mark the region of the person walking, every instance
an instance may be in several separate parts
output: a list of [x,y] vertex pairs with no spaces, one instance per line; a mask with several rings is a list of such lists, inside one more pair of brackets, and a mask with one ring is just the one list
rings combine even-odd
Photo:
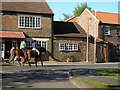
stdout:
[[39,56],[40,53],[38,49],[36,47],[36,40],[34,40],[32,44],[32,48],[33,46],[32,50],[37,52]]

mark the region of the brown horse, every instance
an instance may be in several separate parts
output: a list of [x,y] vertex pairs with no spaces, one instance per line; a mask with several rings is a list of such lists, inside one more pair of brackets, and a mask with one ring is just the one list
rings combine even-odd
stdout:
[[[24,51],[18,48],[15,49],[15,48],[14,49],[11,49],[11,52],[12,54],[11,54],[12,56],[10,56],[13,59],[9,62],[10,63],[11,61],[13,61],[13,65],[15,65],[15,59],[18,61],[19,65],[21,66],[21,64],[24,64],[27,61],[27,50],[26,50],[23,52]],[[23,58],[23,63],[21,59],[21,57]],[[21,63],[22,62],[22,63]]]
[[34,59],[36,67],[38,67],[37,62],[40,61],[41,61],[41,65],[43,66],[43,60],[41,58],[42,53],[41,55],[42,51],[42,48],[37,49],[39,50],[40,54],[38,55],[39,54],[35,51],[33,51],[30,49],[27,50],[27,57],[29,65],[30,66],[31,66],[30,61],[31,61],[31,57],[34,57]]
[[[38,49],[40,52],[39,56],[37,53],[37,52],[31,50],[33,49],[28,49],[24,51],[18,48],[15,49],[14,50],[13,48],[12,53],[14,53],[13,63],[15,66],[14,59],[15,58],[17,57],[17,59],[16,59],[21,67],[21,63],[24,67],[25,62],[28,62],[29,66],[31,66],[30,61],[31,61],[31,57],[33,57],[35,62],[36,68],[37,66],[37,62],[40,61],[41,61],[41,65],[43,66],[43,60],[41,58],[41,54],[43,49],[42,48]],[[22,56],[23,60],[22,62],[21,58]]]

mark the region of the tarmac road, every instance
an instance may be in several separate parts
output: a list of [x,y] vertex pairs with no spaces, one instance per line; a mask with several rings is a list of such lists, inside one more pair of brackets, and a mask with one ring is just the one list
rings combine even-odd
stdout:
[[[3,82],[2,80],[3,88],[76,88],[73,84],[69,82],[69,78],[68,74],[69,70],[67,69],[51,69],[51,68],[49,69],[45,68],[47,69],[40,68],[40,69],[35,67],[37,69],[33,69],[34,67],[32,69],[33,70],[28,70],[31,69],[30,67],[26,66],[25,67],[21,67],[17,66],[18,67],[13,67],[7,66],[6,69],[7,67],[12,68],[9,71],[3,74],[2,73]],[[18,72],[17,70],[18,68]],[[24,70],[21,70],[22,69]]]
[[77,88],[77,87],[73,85],[73,84],[69,82],[69,72],[71,69],[86,68],[118,68],[118,63],[100,64],[96,64],[80,63],[82,64],[78,63],[68,63],[70,64],[64,63],[56,63],[58,64],[51,63],[53,64],[47,63],[49,64],[45,64],[42,68],[41,66],[37,67],[34,66],[36,65],[32,65],[32,67],[27,66],[29,65],[23,66],[3,66],[2,69],[2,80],[3,78],[2,83],[3,87],[8,88]]

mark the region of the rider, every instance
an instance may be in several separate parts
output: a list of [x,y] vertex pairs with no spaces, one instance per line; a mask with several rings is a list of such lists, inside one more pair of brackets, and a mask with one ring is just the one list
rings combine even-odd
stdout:
[[33,46],[32,50],[37,52],[39,56],[40,53],[38,49],[36,47],[36,40],[34,40],[32,44],[32,48]]
[[25,59],[27,56],[26,52],[27,48],[26,50],[26,44],[25,39],[21,42],[20,46],[20,50],[21,48],[24,53]]
[[21,42],[20,47],[20,49],[24,50],[25,52],[26,48],[26,44],[25,39]]

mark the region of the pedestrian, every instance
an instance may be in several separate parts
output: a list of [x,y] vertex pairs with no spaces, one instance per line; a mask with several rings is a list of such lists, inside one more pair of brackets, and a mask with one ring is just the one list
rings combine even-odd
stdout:
[[7,62],[9,63],[14,59],[15,55],[15,47],[12,47],[10,51],[10,60]]
[[38,49],[36,47],[36,40],[34,40],[32,44],[32,48],[33,46],[32,50],[37,52],[39,56],[40,53]]

